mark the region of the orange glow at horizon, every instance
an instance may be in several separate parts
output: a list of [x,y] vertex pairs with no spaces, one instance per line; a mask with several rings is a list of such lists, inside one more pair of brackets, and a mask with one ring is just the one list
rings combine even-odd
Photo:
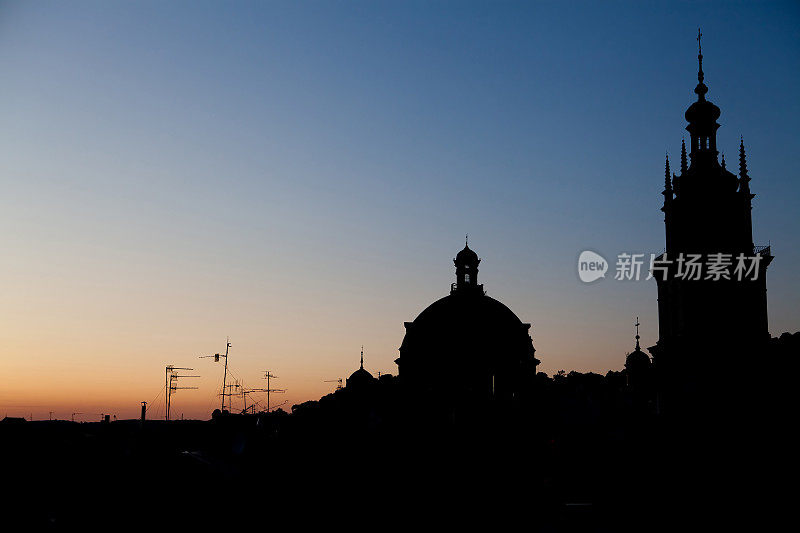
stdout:
[[[131,305],[116,314],[91,317],[68,313],[44,328],[44,318],[55,311],[39,310],[33,323],[25,324],[23,313],[2,317],[16,334],[2,338],[4,355],[0,367],[7,383],[0,395],[0,414],[46,420],[52,410],[54,418],[69,419],[77,411],[76,420],[97,420],[103,412],[123,419],[139,417],[140,401],[148,401],[148,418],[163,418],[165,366],[169,364],[195,369],[183,374],[200,374],[200,379],[179,379],[179,386],[197,386],[199,390],[178,390],[172,396],[172,417],[207,419],[219,407],[224,358],[217,363],[199,356],[225,352],[225,337],[209,334],[221,314],[210,311],[197,319],[196,325],[179,318],[168,321],[163,308],[144,314],[133,313]],[[232,332],[228,383],[240,382],[245,388],[265,388],[264,371],[269,370],[279,378],[271,381],[271,388],[287,389],[285,393],[271,395],[271,406],[290,411],[292,405],[318,398],[335,390],[337,378],[345,379],[358,367],[361,342],[365,345],[365,367],[373,373],[398,374],[394,361],[403,336],[402,320],[410,320],[437,297],[413,305],[414,310],[406,313],[383,300],[373,314],[358,306],[342,306],[349,314],[331,310],[328,318],[319,308],[291,315],[270,314],[268,305],[259,306],[268,318],[257,321],[255,308],[224,318]],[[609,369],[619,369],[629,348],[625,344],[627,331],[612,332],[611,346],[618,345],[615,356],[607,359],[620,362],[606,369],[597,355],[597,346],[591,332],[599,333],[596,327],[583,327],[579,332],[553,327],[546,318],[538,322],[522,312],[521,319],[533,322],[532,335],[541,363],[540,370],[552,374],[561,369],[588,369],[603,373]],[[556,356],[560,336],[570,336],[572,345],[584,344],[583,357]],[[266,394],[259,392],[248,396],[248,405],[257,402],[259,411],[265,407]],[[233,411],[241,410],[242,398],[234,395]],[[305,332],[307,317],[313,317],[314,330]]]

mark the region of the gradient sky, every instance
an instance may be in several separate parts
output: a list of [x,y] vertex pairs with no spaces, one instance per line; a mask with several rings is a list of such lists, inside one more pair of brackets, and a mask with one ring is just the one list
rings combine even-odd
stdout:
[[[318,398],[357,368],[361,344],[369,371],[393,373],[406,322],[448,291],[454,276],[452,260],[469,232],[471,246],[482,258],[480,279],[488,292],[533,325],[532,334],[543,371],[620,369],[633,344],[633,317],[640,316],[645,347],[658,339],[655,282],[578,282],[575,259],[586,248],[613,259],[619,251],[653,253],[664,247],[661,191],[665,150],[676,164],[696,77],[696,31],[701,25],[708,97],[722,109],[718,145],[735,168],[739,134],[744,135],[754,193],[754,234],[757,245],[771,242],[775,256],[768,279],[771,334],[800,330],[800,149],[800,6],[795,2],[592,3],[474,2],[0,2],[0,286],[0,415],[67,418],[77,410],[90,421],[105,413],[136,417],[140,400],[155,401],[151,416],[164,415],[158,399],[168,362],[197,369],[199,390],[177,393],[174,412],[205,419],[216,404],[223,368],[197,356],[220,351],[231,336],[231,370],[249,386],[258,387],[265,368],[278,375],[287,405]],[[751,372],[768,371],[754,359]]]

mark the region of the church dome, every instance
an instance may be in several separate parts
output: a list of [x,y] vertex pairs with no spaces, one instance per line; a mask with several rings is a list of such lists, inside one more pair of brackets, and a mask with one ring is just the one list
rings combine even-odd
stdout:
[[527,359],[533,360],[534,350],[529,333],[530,324],[523,323],[512,310],[499,301],[480,292],[455,292],[440,299],[429,306],[409,325],[400,349],[403,362],[415,366],[420,363],[430,371],[457,373],[459,368],[489,366],[497,369],[521,364]]
[[625,368],[629,370],[649,367],[651,363],[649,356],[642,351],[637,347],[637,349],[629,354],[626,358]]
[[[537,362],[534,356],[535,350],[529,333],[530,325],[521,321],[514,312],[501,302],[486,295],[481,286],[474,285],[474,277],[471,281],[462,277],[454,286],[450,294],[434,302],[421,312],[414,321],[406,323],[406,334],[400,348],[400,358],[396,361],[400,368],[400,380],[412,389],[449,395],[455,392],[471,394],[486,398],[503,394],[511,396],[522,387],[521,380],[526,376],[534,376]],[[478,260],[477,254],[465,246],[456,259],[457,277],[461,258]]]
[[422,311],[414,321],[415,325],[419,327],[434,327],[461,328],[464,324],[475,323],[491,329],[513,327],[522,327],[522,322],[511,309],[499,301],[484,294],[476,296],[471,294],[465,295],[454,293],[438,300]]
[[346,388],[359,388],[367,386],[375,380],[371,373],[364,369],[363,364],[363,347],[362,347],[360,363],[360,368],[353,372],[346,381]]
[[351,374],[347,380],[348,384],[353,384],[365,382],[369,382],[375,378],[366,370],[361,368]]

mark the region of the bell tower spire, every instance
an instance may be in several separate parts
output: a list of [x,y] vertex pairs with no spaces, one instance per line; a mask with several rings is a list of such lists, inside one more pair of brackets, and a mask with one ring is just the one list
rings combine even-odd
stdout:
[[697,100],[686,110],[685,117],[689,124],[686,128],[691,137],[691,146],[690,155],[692,168],[699,163],[704,167],[713,166],[718,168],[716,140],[716,132],[719,127],[717,120],[721,114],[718,107],[706,99],[708,88],[704,82],[704,73],[702,67],[703,55],[701,45],[702,34],[698,28],[698,83],[694,91],[697,95]]

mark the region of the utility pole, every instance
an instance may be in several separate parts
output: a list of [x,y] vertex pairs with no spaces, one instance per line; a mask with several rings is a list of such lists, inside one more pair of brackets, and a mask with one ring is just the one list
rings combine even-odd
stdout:
[[215,362],[219,362],[220,356],[225,358],[223,379],[222,392],[222,399],[221,412],[225,411],[224,410],[225,404],[225,395],[227,372],[228,362],[229,348],[232,347],[228,337],[226,341],[226,348],[224,356],[218,353],[213,355],[205,356],[201,356],[198,358],[209,358],[213,357]]

